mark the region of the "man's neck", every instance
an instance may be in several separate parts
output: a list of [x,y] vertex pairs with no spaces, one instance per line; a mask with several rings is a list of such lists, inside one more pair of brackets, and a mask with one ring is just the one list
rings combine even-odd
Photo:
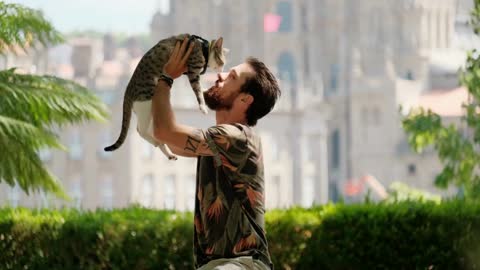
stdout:
[[217,112],[216,110],[216,123],[217,125],[224,124],[238,123],[242,124],[247,125],[247,122],[244,116],[242,117],[237,115],[233,115],[231,112],[231,111],[222,110],[218,110]]

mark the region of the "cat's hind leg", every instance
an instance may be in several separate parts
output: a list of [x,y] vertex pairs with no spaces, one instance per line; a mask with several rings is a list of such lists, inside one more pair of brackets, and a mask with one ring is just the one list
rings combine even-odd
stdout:
[[155,142],[155,146],[160,148],[161,151],[167,156],[169,160],[177,160],[177,158],[171,151],[166,144],[162,142],[155,139],[153,133],[153,119],[152,117],[146,130],[146,136],[148,141],[152,141]]

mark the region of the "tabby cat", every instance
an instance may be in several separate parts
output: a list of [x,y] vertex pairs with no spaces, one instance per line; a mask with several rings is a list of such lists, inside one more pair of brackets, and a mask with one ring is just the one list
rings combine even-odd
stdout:
[[192,88],[195,94],[201,111],[206,114],[208,111],[204,101],[203,92],[200,82],[200,75],[205,73],[207,66],[212,69],[219,72],[222,71],[225,61],[225,54],[228,50],[223,48],[223,38],[221,37],[210,42],[198,36],[186,34],[182,34],[161,40],[144,55],[137,66],[128,84],[124,95],[122,128],[120,135],[116,142],[112,145],[104,148],[105,151],[114,151],[122,145],[126,138],[130,122],[132,109],[135,113],[138,121],[137,130],[141,137],[145,139],[153,145],[160,148],[165,155],[171,160],[176,158],[164,143],[157,141],[153,136],[153,125],[151,113],[151,100],[159,77],[174,48],[176,43],[183,41],[186,36],[190,42],[196,42],[187,62],[187,72],[185,73],[188,77]]

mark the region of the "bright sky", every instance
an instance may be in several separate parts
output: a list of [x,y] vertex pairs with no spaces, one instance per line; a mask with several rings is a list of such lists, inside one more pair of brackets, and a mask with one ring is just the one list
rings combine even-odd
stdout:
[[169,0],[77,0],[73,1],[69,0],[7,0],[6,3],[18,3],[33,8],[43,10],[46,18],[52,23],[56,29],[62,32],[68,32],[76,30],[94,30],[104,32],[142,33],[148,33],[151,20],[155,11],[160,9],[165,12],[168,10]]

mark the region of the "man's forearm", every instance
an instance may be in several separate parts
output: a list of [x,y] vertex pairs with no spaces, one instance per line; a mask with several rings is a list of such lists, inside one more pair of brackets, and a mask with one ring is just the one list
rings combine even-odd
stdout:
[[159,80],[154,92],[152,99],[152,107],[153,129],[153,133],[156,138],[164,136],[169,132],[173,131],[176,123],[170,100],[170,88],[163,80]]

